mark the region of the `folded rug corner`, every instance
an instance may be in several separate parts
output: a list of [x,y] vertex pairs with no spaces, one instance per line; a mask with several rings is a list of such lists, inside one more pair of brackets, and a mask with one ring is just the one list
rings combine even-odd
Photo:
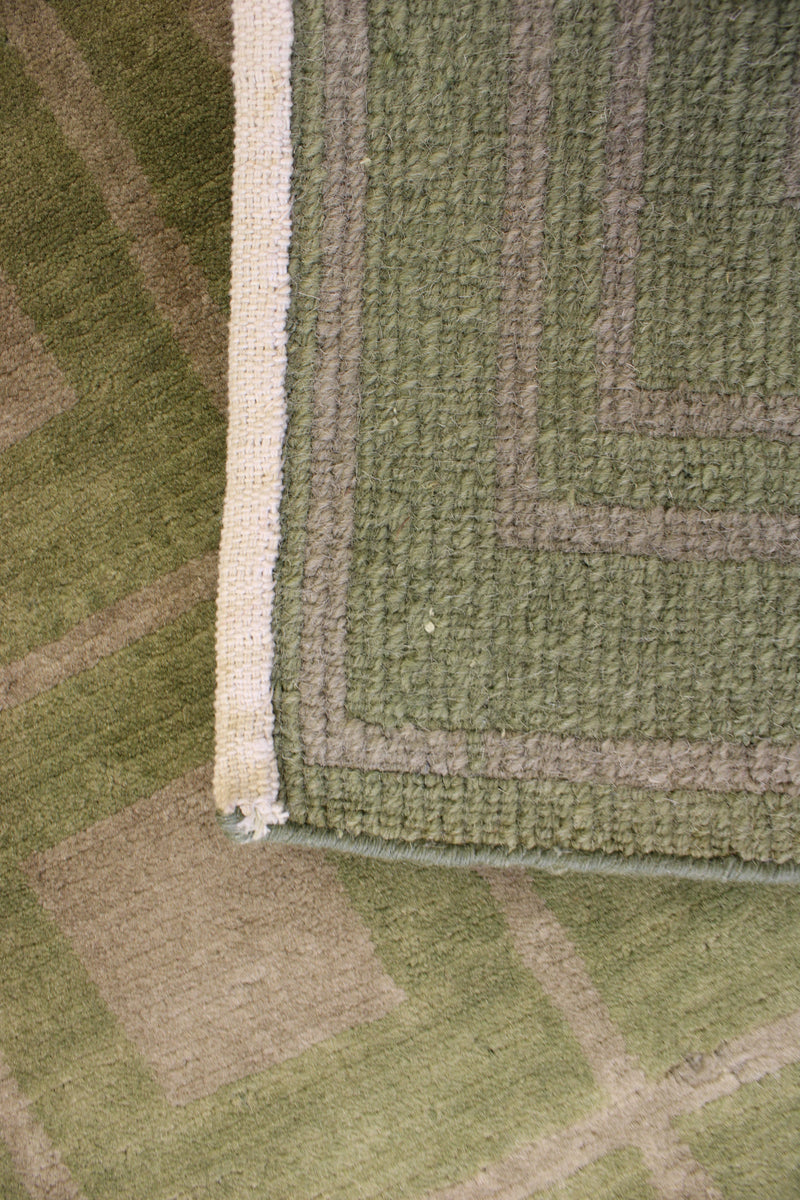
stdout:
[[795,337],[800,259],[800,23],[796,10],[633,0],[590,8],[549,0],[416,4],[236,0],[234,11],[236,119],[228,467],[218,606],[216,804],[233,831],[444,862],[484,861],[735,878],[796,879],[800,870],[800,459],[800,345]]

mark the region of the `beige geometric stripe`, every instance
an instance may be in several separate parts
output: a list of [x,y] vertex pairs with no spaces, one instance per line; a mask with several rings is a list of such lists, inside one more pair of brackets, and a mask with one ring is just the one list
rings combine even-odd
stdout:
[[521,487],[513,498],[498,497],[498,534],[507,544],[526,548],[580,553],[599,552],[658,557],[670,561],[707,561],[717,559],[739,562],[751,560],[786,562],[800,559],[800,516],[670,509],[659,506],[639,510],[617,505],[601,506],[571,505],[537,499],[538,483],[533,471],[522,481],[523,460],[518,475]]
[[622,0],[613,55],[614,75],[609,105],[609,126],[606,147],[605,229],[603,242],[602,311],[597,327],[600,388],[599,427],[672,436],[741,436],[751,433],[770,440],[791,441],[800,435],[800,397],[779,395],[764,397],[742,394],[697,394],[687,384],[673,391],[646,390],[637,385],[633,361],[636,297],[635,266],[640,247],[638,220],[643,201],[642,188],[646,124],[646,86],[652,55],[654,28],[654,0]]
[[58,1151],[35,1116],[30,1100],[21,1092],[5,1059],[0,1052],[0,1134],[8,1147],[14,1169],[33,1200],[84,1200],[83,1194],[72,1178]]
[[[518,0],[512,34],[508,184],[504,213],[503,268],[498,365],[497,488],[497,531],[506,544],[534,549],[652,555],[671,560],[794,560],[800,557],[800,517],[790,514],[746,514],[616,506],[578,506],[540,500],[536,460],[538,388],[535,380],[541,332],[542,278],[542,227],[547,167],[547,118],[550,107],[550,62],[553,40],[552,0]],[[664,435],[755,435],[786,442],[800,434],[800,406],[796,397],[700,396],[684,388],[672,393],[642,390],[636,383],[632,361],[635,314],[635,273],[646,116],[646,77],[652,55],[653,0],[621,0],[617,25],[606,153],[605,229],[602,277],[602,311],[596,327],[600,399],[597,422],[601,428]],[[544,43],[533,57],[520,50],[533,8],[533,27]]]
[[364,209],[367,185],[366,83],[369,63],[367,0],[325,0],[325,181],[321,238],[322,273],[317,314],[318,355],[314,381],[311,448],[313,477],[307,521],[308,536],[303,585],[304,624],[300,687],[306,745],[314,754],[323,751],[326,761],[346,761],[345,728],[345,643],[347,588],[353,534],[359,371],[362,343],[360,302],[364,268]]
[[[485,870],[481,871],[506,918],[513,941],[521,960],[536,976],[545,993],[562,1014],[579,1043],[597,1081],[613,1103],[642,1092],[647,1086],[646,1076],[637,1060],[628,1053],[624,1042],[574,945],[569,941],[565,931],[533,889],[525,871]],[[715,1184],[664,1119],[658,1119],[637,1132],[636,1142],[652,1175],[652,1186],[662,1200],[711,1200],[719,1195]]]
[[192,561],[79,623],[58,641],[38,648],[19,660],[0,667],[0,711],[22,704],[73,677],[94,667],[103,659],[173,622],[201,602],[215,598],[217,578],[217,553],[212,552]]
[[25,862],[24,872],[43,904],[70,941],[102,997],[148,1063],[172,1105],[181,1105],[216,1092],[220,1087],[284,1061],[329,1038],[385,1016],[407,998],[386,973],[376,955],[365,923],[350,903],[334,865],[316,852],[295,847],[260,846],[255,850],[237,846],[222,834],[214,817],[211,790],[213,767],[208,763],[164,789]]
[[651,1186],[659,1200],[726,1200],[710,1173],[694,1158],[688,1145],[682,1141],[666,1119],[655,1118],[649,1125],[634,1130],[637,1146],[649,1171]]
[[569,940],[563,928],[533,889],[526,871],[507,869],[481,869],[480,873],[489,883],[493,896],[505,915],[515,947],[523,963],[535,974],[547,996],[563,1015],[579,1043],[597,1081],[610,1098],[617,1100],[646,1086],[646,1078],[640,1066],[627,1051],[624,1042],[574,945]]
[[77,396],[63,376],[55,360],[45,348],[32,320],[20,307],[14,288],[0,270],[0,452],[20,441],[58,414],[69,409],[77,403]]
[[156,304],[220,411],[226,411],[226,320],[210,297],[203,274],[192,262],[187,249],[176,230],[164,224],[148,182],[127,139],[118,128],[76,42],[62,29],[54,10],[42,0],[5,0],[1,14],[9,37],[58,122],[69,145],[79,154],[96,181],[113,221],[134,238],[129,250]]
[[783,746],[765,740],[747,746],[736,743],[657,739],[646,741],[632,739],[594,741],[551,734],[511,735],[491,731],[482,736],[483,759],[481,773],[488,777],[532,779],[542,776],[566,779],[577,783],[597,780],[613,784],[661,790],[695,789],[713,792],[738,791],[760,794],[769,793],[800,795],[800,743]]
[[222,66],[229,70],[231,63],[232,41],[232,26],[230,4],[225,0],[191,0],[186,15],[196,34],[207,46],[213,55]]
[[430,1194],[426,1200],[529,1200],[535,1191],[562,1184],[566,1178],[618,1148],[646,1143],[648,1127],[697,1111],[709,1103],[737,1092],[741,1086],[779,1072],[782,1068],[800,1062],[800,1010],[693,1060],[677,1064],[659,1081],[634,1094],[585,1117],[566,1130],[554,1133],[484,1168],[478,1176]]
[[[471,775],[467,739],[464,732],[426,731],[409,725],[388,729],[348,717],[346,710],[346,608],[353,536],[359,365],[361,350],[360,300],[364,268],[364,207],[366,192],[366,80],[369,58],[366,0],[326,0],[325,115],[326,176],[321,239],[322,270],[311,444],[312,479],[303,588],[304,622],[300,685],[302,735],[307,759],[317,765],[397,772]],[[765,740],[750,746],[729,743],[623,739],[598,741],[548,734],[510,734],[492,731],[482,734],[481,776],[491,778],[554,778],[574,782],[600,782],[650,789],[800,794],[800,743],[785,747]],[[594,518],[576,530],[576,510],[564,510],[562,536],[581,544],[581,536],[598,537]],[[705,516],[669,513],[661,525],[661,546],[667,544],[681,518],[702,529]],[[514,9],[516,55],[520,57],[531,6],[519,0]],[[776,531],[770,517],[743,517],[757,533],[756,541],[762,551]],[[529,62],[522,90],[539,97]],[[638,534],[620,522],[621,536],[635,545]],[[637,523],[643,515],[629,510],[612,510]],[[714,540],[703,532],[703,558]],[[547,0],[541,0],[534,11],[547,13]]]
[[538,358],[542,329],[542,309],[544,298],[543,247],[548,160],[547,129],[552,99],[550,63],[554,40],[553,0],[513,0],[511,9],[506,187],[504,200],[497,372],[497,503],[496,524],[502,540],[514,542],[518,495],[535,469],[537,435]]

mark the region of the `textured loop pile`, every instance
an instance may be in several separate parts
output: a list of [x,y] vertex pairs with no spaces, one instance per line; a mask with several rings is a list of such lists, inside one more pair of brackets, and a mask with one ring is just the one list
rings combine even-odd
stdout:
[[[293,140],[291,287],[285,405],[284,482],[274,615],[276,662],[237,676],[238,692],[219,699],[217,804],[242,835],[279,822],[270,836],[442,860],[507,853],[516,861],[699,872],[796,872],[800,853],[800,344],[795,333],[800,306],[800,16],[795,5],[555,0],[297,2],[292,66]],[[259,748],[271,739],[272,705],[263,701],[271,668],[279,790],[236,765],[226,707],[247,709],[247,686],[260,696]],[[255,617],[231,635],[243,654],[259,627]],[[248,565],[241,552],[221,590],[234,592]],[[250,321],[257,324],[259,293],[250,289]]]

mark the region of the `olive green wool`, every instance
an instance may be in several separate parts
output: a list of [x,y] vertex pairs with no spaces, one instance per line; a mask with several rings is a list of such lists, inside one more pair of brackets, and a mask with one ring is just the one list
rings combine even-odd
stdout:
[[340,4],[299,0],[295,7],[291,284],[281,541],[277,573],[274,694],[280,797],[290,821],[270,836],[436,861],[487,859],[656,871],[794,878],[800,858],[800,338],[800,10],[797,5],[545,0]]

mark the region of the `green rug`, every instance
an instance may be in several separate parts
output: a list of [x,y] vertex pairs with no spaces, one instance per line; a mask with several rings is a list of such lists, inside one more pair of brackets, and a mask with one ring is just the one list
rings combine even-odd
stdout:
[[290,74],[288,14],[271,13],[258,47],[248,6],[238,69],[229,476],[221,555],[216,800],[233,832],[440,862],[482,861],[771,878],[797,878],[800,859],[800,407],[800,89],[798,5],[534,0],[397,3],[297,0]]
[[[216,577],[226,460],[225,367],[234,128],[229,16],[223,0],[0,0],[0,1022],[0,1197],[4,1200],[638,1200],[700,1198],[795,1200],[800,1193],[800,891],[796,886],[423,866],[278,844],[237,845],[219,830],[213,806]],[[284,12],[265,3],[264,20]]]

